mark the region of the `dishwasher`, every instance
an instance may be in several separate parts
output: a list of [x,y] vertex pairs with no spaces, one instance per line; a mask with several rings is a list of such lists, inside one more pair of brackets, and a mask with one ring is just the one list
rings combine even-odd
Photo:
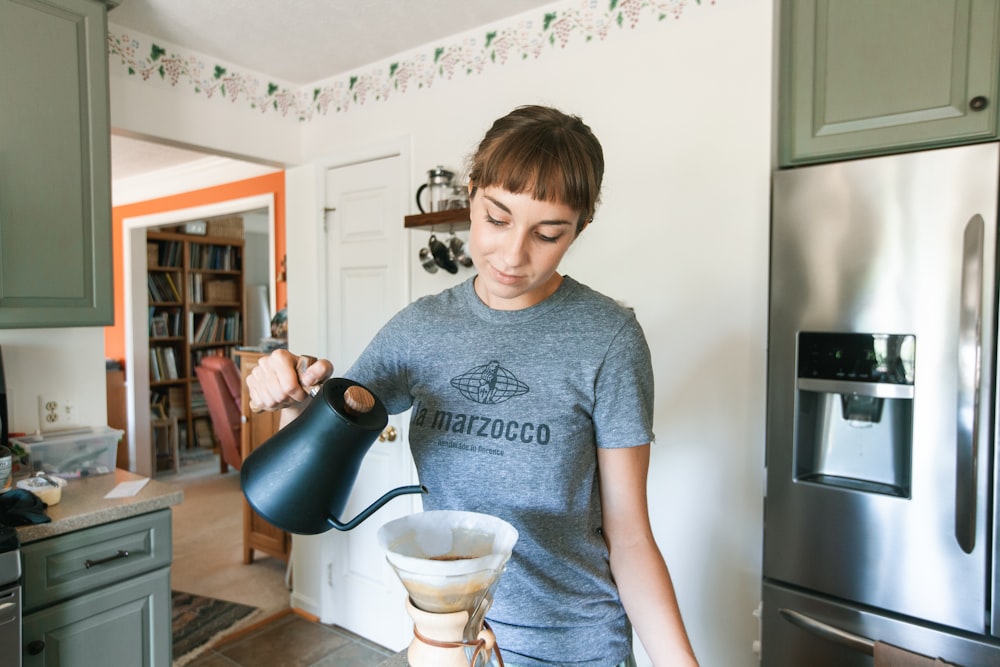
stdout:
[[22,667],[21,629],[21,569],[19,545],[17,534],[14,528],[0,525],[0,655],[4,656],[4,665],[8,667]]

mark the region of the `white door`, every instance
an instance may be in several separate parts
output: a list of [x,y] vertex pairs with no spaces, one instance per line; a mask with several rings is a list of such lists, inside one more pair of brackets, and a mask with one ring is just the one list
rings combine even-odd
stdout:
[[[406,232],[403,226],[406,199],[399,155],[328,169],[325,176],[325,234],[326,238],[327,346],[337,374],[345,373],[379,328],[406,303]],[[395,498],[351,532],[330,531],[326,550],[330,559],[327,602],[332,622],[376,643],[399,651],[412,640],[412,623],[405,611],[406,594],[377,543],[377,531],[384,523],[417,510],[420,502],[413,495]],[[415,483],[415,474],[405,435],[406,415],[390,416],[389,426],[396,430],[395,439],[375,443],[364,460],[356,485],[341,520],[346,522],[391,488]]]

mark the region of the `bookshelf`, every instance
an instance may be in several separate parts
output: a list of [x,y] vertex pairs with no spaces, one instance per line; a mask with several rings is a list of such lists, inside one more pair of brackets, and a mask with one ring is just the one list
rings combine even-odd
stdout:
[[243,235],[241,218],[237,228],[229,218],[214,225],[209,221],[205,235],[182,233],[183,226],[147,231],[147,284],[149,303],[150,402],[152,418],[177,418],[181,447],[215,447],[211,425],[204,397],[194,369],[203,357],[209,355],[232,356],[245,337],[245,307],[243,267]]

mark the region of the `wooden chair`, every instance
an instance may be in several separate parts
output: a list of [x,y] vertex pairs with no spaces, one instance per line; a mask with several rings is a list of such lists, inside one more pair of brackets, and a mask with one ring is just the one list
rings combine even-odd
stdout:
[[210,356],[203,358],[196,368],[196,372],[204,393],[215,437],[220,447],[220,472],[226,472],[230,465],[238,471],[242,466],[241,443],[242,414],[241,409],[241,385],[239,373],[233,360],[228,357]]

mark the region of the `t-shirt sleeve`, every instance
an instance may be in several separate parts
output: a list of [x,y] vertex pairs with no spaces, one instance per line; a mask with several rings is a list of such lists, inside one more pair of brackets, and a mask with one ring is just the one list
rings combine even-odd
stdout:
[[654,397],[654,387],[650,351],[643,332],[634,316],[629,316],[612,340],[596,380],[594,412],[593,417],[597,446],[601,448],[617,448],[637,446],[649,443],[654,439],[652,428]]
[[410,392],[405,360],[409,346],[414,343],[406,333],[407,329],[403,321],[408,317],[407,308],[398,313],[379,331],[344,376],[365,386],[381,400],[390,414],[397,414],[411,408],[413,400]]

